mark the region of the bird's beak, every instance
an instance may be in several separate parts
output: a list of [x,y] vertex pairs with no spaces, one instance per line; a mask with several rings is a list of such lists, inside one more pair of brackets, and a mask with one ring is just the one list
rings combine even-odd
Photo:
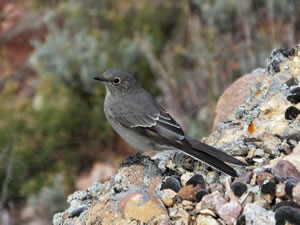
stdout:
[[107,82],[107,79],[106,79],[102,76],[101,75],[99,76],[94,77],[94,79],[99,81],[106,82]]

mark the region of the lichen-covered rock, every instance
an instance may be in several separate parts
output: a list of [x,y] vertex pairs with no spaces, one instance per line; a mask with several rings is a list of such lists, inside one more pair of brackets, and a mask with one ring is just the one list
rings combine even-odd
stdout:
[[244,209],[243,214],[245,217],[246,225],[275,225],[275,221],[274,212],[270,210],[267,210],[257,205],[258,204],[247,204]]

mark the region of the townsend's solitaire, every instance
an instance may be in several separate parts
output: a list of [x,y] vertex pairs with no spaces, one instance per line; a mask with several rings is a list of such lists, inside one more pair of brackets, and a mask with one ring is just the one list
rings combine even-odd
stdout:
[[242,166],[246,166],[246,164],[215,148],[185,135],[181,127],[155,100],[137,81],[132,74],[124,70],[117,68],[111,68],[99,76],[94,79],[104,82],[106,89],[106,94],[104,104],[104,111],[107,119],[115,131],[130,145],[138,150],[145,151],[149,151],[154,150],[158,151],[171,150],[179,150],[192,157],[203,162],[220,171],[233,177],[237,176],[235,170],[223,162]]

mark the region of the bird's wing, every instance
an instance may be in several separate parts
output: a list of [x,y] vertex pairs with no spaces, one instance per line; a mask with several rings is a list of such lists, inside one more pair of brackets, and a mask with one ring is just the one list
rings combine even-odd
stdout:
[[149,131],[153,132],[157,135],[177,141],[183,140],[185,138],[184,133],[182,129],[178,123],[165,111],[162,108],[160,111],[149,113],[151,112],[143,113],[133,113],[122,115],[115,116],[115,119],[124,126],[131,128],[142,128]]

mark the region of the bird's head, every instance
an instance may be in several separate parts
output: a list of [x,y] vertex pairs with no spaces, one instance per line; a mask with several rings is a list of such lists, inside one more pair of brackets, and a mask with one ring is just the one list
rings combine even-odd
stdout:
[[136,87],[139,86],[138,83],[134,77],[131,73],[125,70],[118,68],[111,68],[106,71],[101,75],[93,78],[96,80],[103,82],[108,92],[113,95],[118,94],[123,94]]

